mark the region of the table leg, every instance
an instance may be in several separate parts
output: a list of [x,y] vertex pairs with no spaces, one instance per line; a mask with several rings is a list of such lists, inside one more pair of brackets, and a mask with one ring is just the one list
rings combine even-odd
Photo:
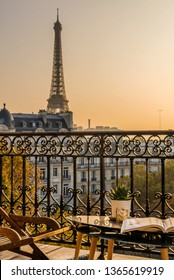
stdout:
[[164,260],[169,260],[168,252],[168,248],[166,246],[165,248],[161,248],[161,259]]
[[90,249],[89,253],[89,257],[88,260],[93,260],[94,258],[96,248],[98,239],[98,237],[96,237],[92,236],[91,241]]
[[114,240],[110,239],[108,241],[108,249],[107,260],[112,260],[114,245]]
[[81,246],[82,238],[83,234],[80,232],[78,232],[77,235],[77,239],[75,251],[74,258],[74,260],[78,260],[79,256],[79,254]]

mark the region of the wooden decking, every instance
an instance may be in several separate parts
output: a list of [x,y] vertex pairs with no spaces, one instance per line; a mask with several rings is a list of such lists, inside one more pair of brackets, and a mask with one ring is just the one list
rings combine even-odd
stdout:
[[[50,260],[62,260],[73,259],[74,253],[74,249],[72,248],[56,246],[52,245],[38,244],[38,246],[42,249],[44,253],[46,253]],[[0,260],[27,260],[28,258],[24,256],[8,251],[2,251],[4,252],[0,252]],[[152,260],[149,258],[141,257],[133,255],[114,254],[113,257],[114,260]],[[80,259],[85,259],[85,256],[87,256],[89,252],[88,250],[81,250],[80,253]],[[96,260],[99,255],[100,255],[100,252],[96,252],[95,257]],[[27,246],[26,248],[29,252],[30,248],[29,245],[27,249]]]

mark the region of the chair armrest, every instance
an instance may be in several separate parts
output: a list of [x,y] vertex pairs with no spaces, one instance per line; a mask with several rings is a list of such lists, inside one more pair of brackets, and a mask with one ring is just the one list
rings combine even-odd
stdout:
[[34,241],[42,240],[42,239],[51,237],[56,235],[61,234],[70,230],[72,230],[72,226],[71,225],[69,226],[60,228],[56,230],[51,231],[53,230],[51,230],[44,232],[39,233],[31,235],[32,238],[33,236]]
[[14,230],[10,228],[6,227],[0,227],[0,235],[7,237],[8,239],[14,243],[20,240],[21,240],[21,238],[19,234]]

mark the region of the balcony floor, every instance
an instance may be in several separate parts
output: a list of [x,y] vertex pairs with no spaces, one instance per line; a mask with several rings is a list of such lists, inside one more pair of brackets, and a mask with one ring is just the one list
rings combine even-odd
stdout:
[[[58,246],[52,245],[38,244],[38,246],[42,249],[44,253],[46,253],[50,260],[58,260],[73,259],[74,251],[74,249],[72,248]],[[28,258],[24,256],[8,251],[2,251],[4,252],[0,252],[0,260],[27,260]],[[151,258],[140,257],[138,256],[132,255],[118,254],[114,254],[113,256],[113,260],[151,260]],[[80,258],[83,259],[83,255],[85,260],[85,256],[88,255],[89,251],[87,250],[81,250],[80,253]],[[96,252],[95,257],[96,260],[99,255],[100,255],[100,252]],[[30,247],[29,246],[25,246],[28,252],[30,249]]]

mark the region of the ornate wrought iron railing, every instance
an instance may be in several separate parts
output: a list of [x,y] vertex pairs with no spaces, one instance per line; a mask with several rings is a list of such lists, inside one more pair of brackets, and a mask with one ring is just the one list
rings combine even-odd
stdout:
[[[93,214],[104,215],[110,214],[110,206],[109,191],[111,186],[118,183],[120,179],[124,180],[128,185],[133,196],[132,210],[131,215],[148,216],[153,215],[163,218],[174,215],[174,201],[172,195],[174,191],[174,169],[171,168],[174,161],[174,131],[170,130],[166,131],[118,131],[112,132],[87,132],[35,133],[0,133],[0,204],[10,212],[14,212],[24,215],[42,215],[51,216],[58,220],[62,226],[68,222],[67,217],[69,215]],[[59,241],[75,242],[75,237],[72,233],[72,236],[60,236]]]

